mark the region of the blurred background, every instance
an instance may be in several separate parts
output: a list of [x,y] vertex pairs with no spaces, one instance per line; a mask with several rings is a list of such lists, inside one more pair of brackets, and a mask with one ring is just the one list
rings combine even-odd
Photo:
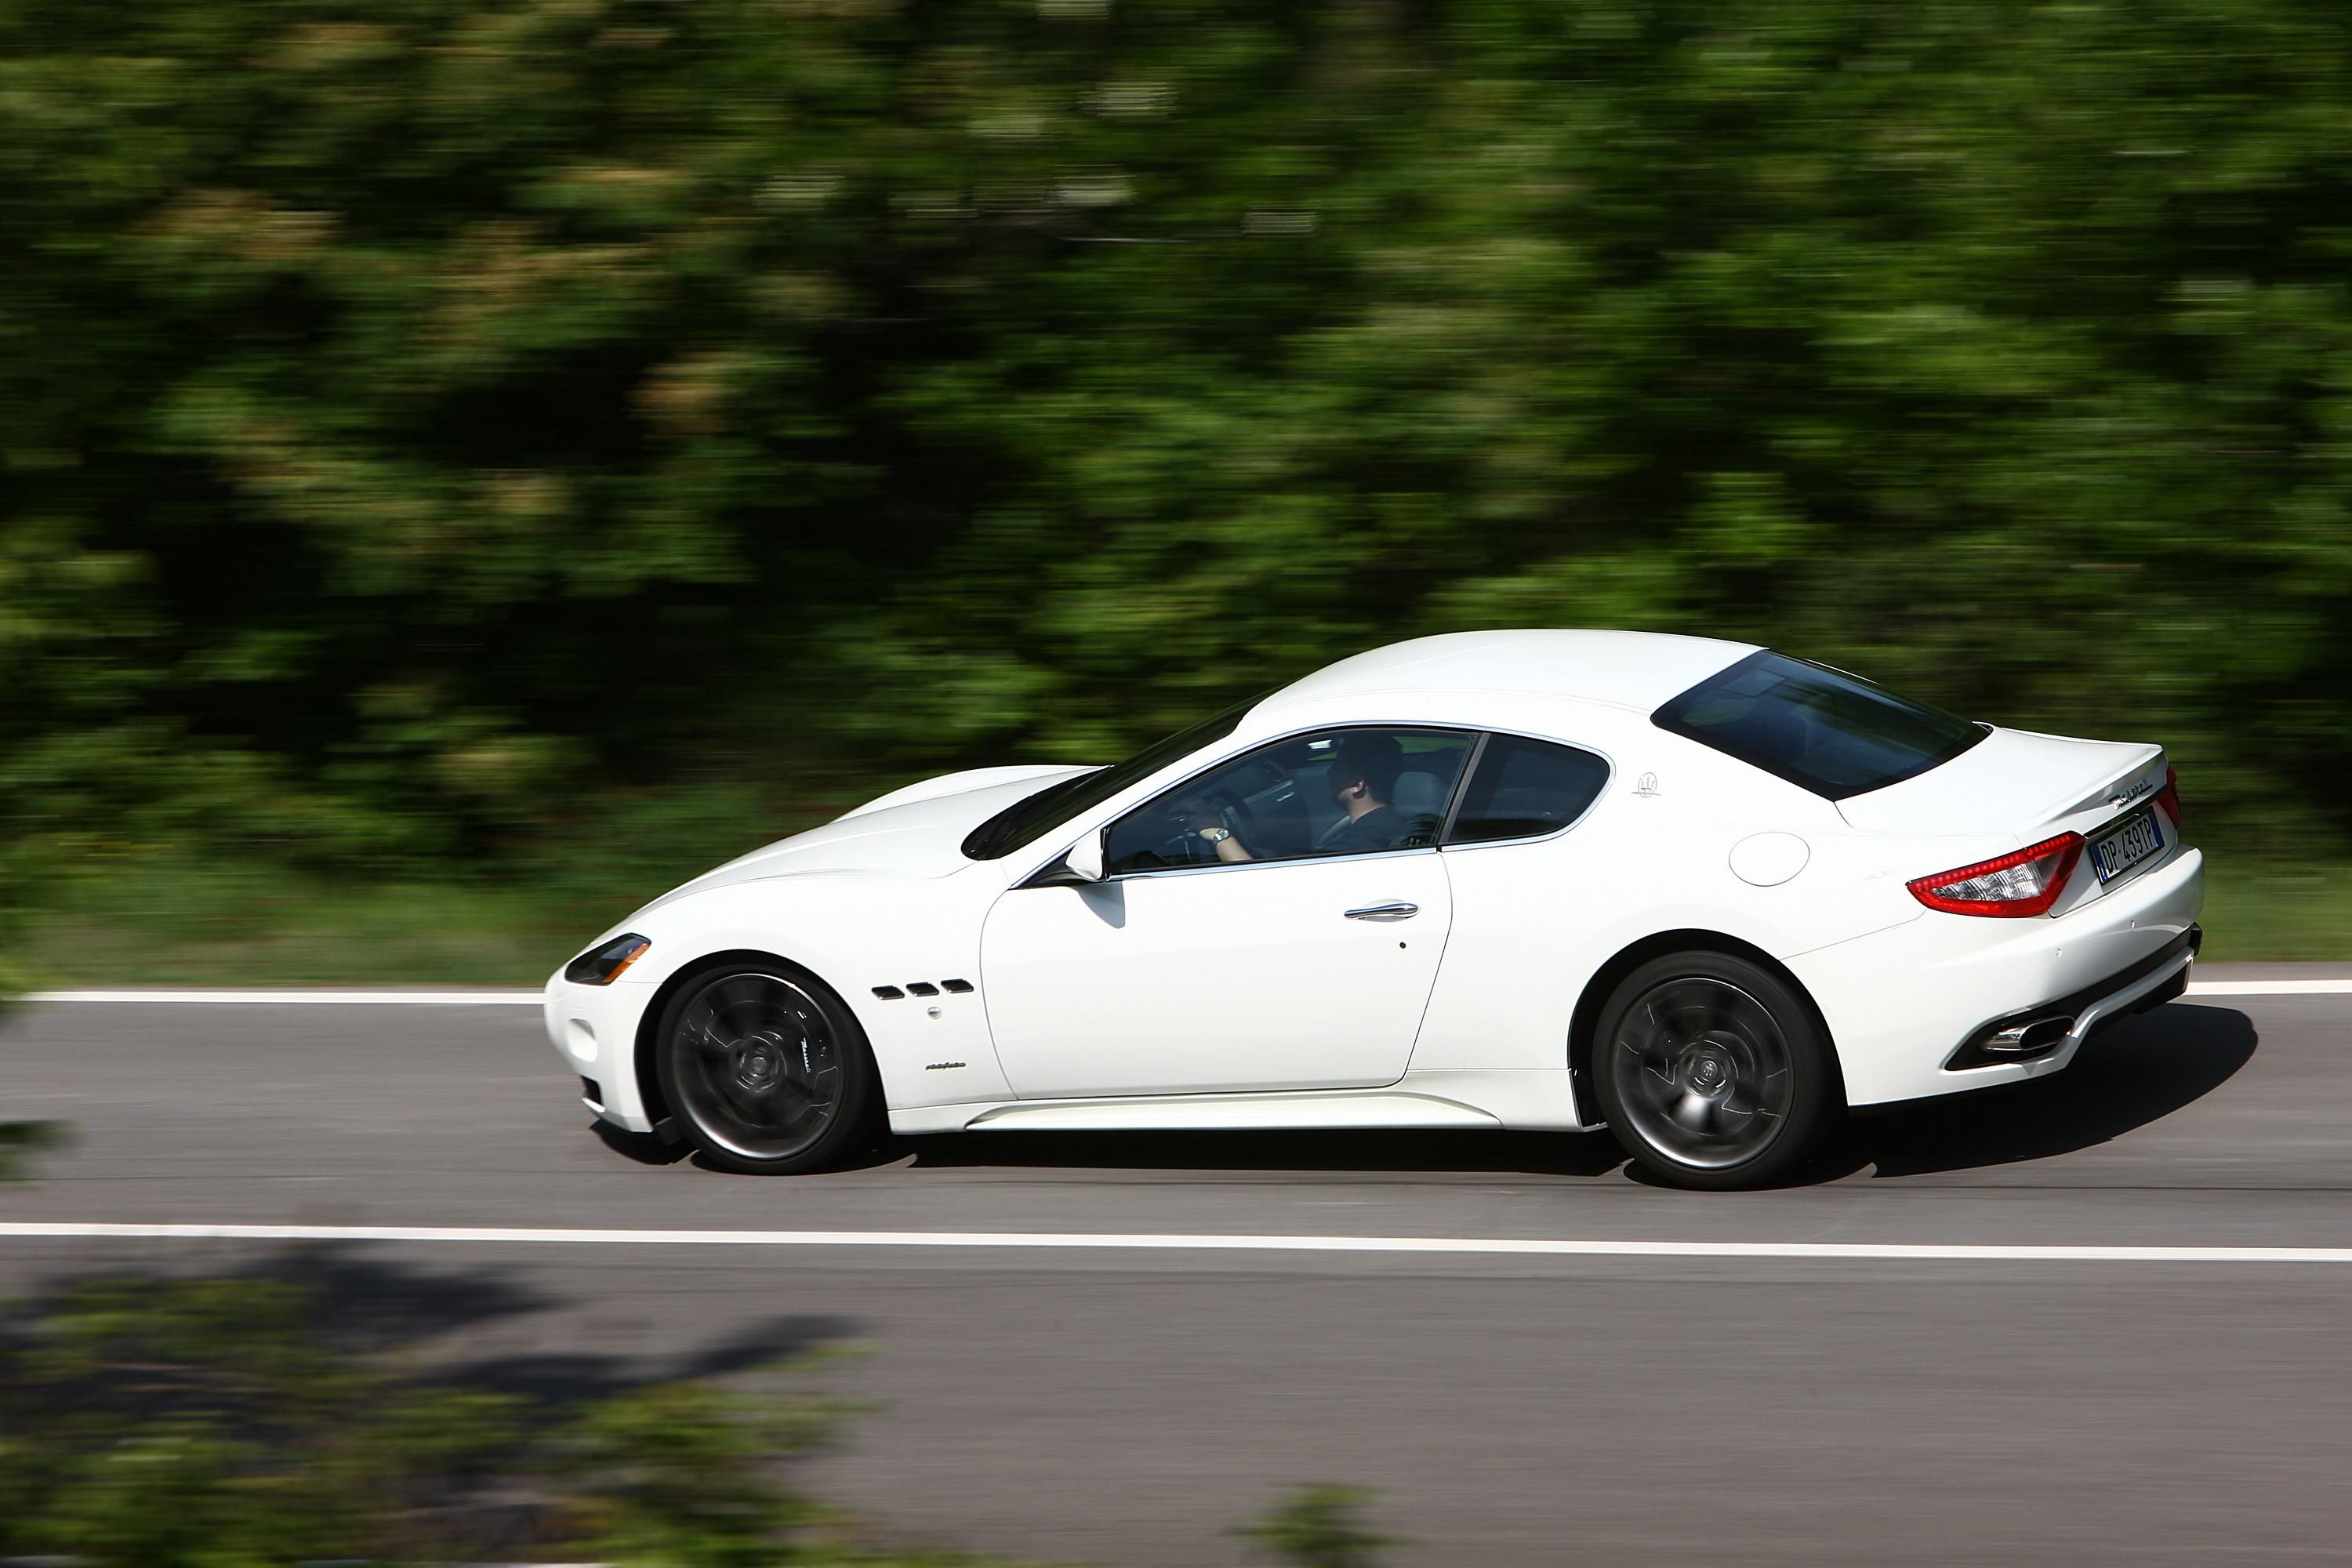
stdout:
[[[692,872],[929,773],[1024,759],[1106,762],[1227,702],[1372,645],[1453,629],[1552,625],[1685,631],[1766,642],[1998,723],[2167,745],[2210,865],[2210,958],[2352,958],[2352,11],[2313,0],[0,0],[0,994],[48,984],[536,984],[606,923]],[[1593,1560],[1901,1561],[2304,1553],[2328,1538],[2342,1426],[2335,1280],[2160,1276],[1370,1273],[1097,1272],[702,1261],[688,1268],[88,1249],[17,1239],[0,1266],[0,1558],[142,1567],[331,1561],[948,1563],[824,1542],[832,1498],[959,1539],[1143,1561],[1367,1565],[1399,1517],[1436,1561],[1560,1561],[1553,1514],[1595,1531]],[[793,1192],[793,1222],[1160,1228],[1395,1226],[1822,1235],[2324,1241],[2342,1178],[2339,1018],[2313,1001],[2265,1005],[2262,1058],[2243,1014],[2179,1005],[2032,1100],[1885,1123],[1872,1190],[1835,1183],[1701,1216],[1578,1145],[1350,1143],[935,1152]],[[775,1225],[777,1198],[681,1165],[644,1169],[583,1135],[534,1037],[460,1008],[421,1029],[285,1008],[151,1022],[97,1008],[36,1011],[6,1041],[0,1176],[15,1212],[53,1216]],[[777,1455],[816,1457],[851,1404],[715,1384],[855,1331],[890,1347],[857,1386],[904,1401],[835,1470],[777,1478]]]
[[685,874],[929,772],[1024,758],[1106,761],[1225,701],[1370,645],[1436,630],[1540,624],[1681,630],[1769,642],[1999,723],[2167,744],[2214,868],[2215,956],[2342,957],[2352,935],[2352,31],[2339,7],[2297,0],[1979,1],[708,0],[11,0],[0,8],[0,900],[16,906],[11,974],[25,981],[536,981],[594,930]]

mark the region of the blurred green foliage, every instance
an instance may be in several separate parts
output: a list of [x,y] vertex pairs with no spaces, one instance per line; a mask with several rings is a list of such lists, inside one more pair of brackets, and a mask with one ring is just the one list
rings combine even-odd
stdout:
[[79,1280],[12,1308],[0,1354],[0,1555],[49,1555],[99,1568],[252,1568],[331,1560],[356,1563],[465,1561],[503,1552],[563,1549],[617,1563],[704,1568],[815,1561],[898,1564],[900,1559],[798,1550],[822,1513],[784,1489],[774,1464],[821,1443],[839,1412],[837,1403],[803,1393],[757,1394],[699,1384],[652,1384],[563,1405],[437,1383],[415,1365],[365,1352],[350,1324],[330,1321],[315,1291],[270,1276],[183,1279],[129,1275]]
[[[585,1561],[630,1568],[1021,1568],[1006,1560],[877,1544],[869,1527],[793,1487],[790,1462],[827,1447],[856,1406],[796,1377],[634,1382],[590,1355],[563,1356],[564,1386],[543,1395],[477,1386],[434,1362],[423,1344],[467,1315],[468,1303],[431,1300],[429,1278],[326,1257],[303,1266],[214,1277],[102,1275],[64,1281],[0,1310],[0,1558],[104,1568],[295,1568],[299,1564]],[[1244,1534],[1276,1563],[1304,1568],[1370,1568],[1384,1543],[1358,1522],[1368,1493],[1318,1486],[1297,1489]],[[474,1275],[459,1286],[499,1298],[495,1276]],[[816,1371],[814,1354],[775,1373]]]
[[1308,1568],[1372,1568],[1391,1547],[1402,1544],[1402,1540],[1373,1531],[1362,1520],[1372,1495],[1362,1489],[1327,1483],[1313,1483],[1290,1488],[1265,1516],[1235,1532],[1254,1544],[1269,1561]]
[[1339,0],[286,0],[6,1],[0,11],[0,895],[51,868],[193,852],[337,868],[472,868],[602,819],[615,800],[759,799],[734,846],[919,772],[1030,755],[1102,760],[1220,701],[1366,646],[1420,632],[1508,624],[1666,627],[1772,641],[2001,722],[2168,743],[2200,835],[2301,855],[2352,828],[2352,18],[2310,1]]
[[56,1121],[0,1121],[0,1185],[33,1179],[37,1167],[37,1157],[44,1152],[64,1147],[71,1142],[70,1130]]

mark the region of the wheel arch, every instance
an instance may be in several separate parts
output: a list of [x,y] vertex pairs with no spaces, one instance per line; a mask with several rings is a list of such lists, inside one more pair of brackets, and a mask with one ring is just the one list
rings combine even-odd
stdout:
[[1602,963],[1587,982],[1572,1012],[1569,1036],[1570,1067],[1578,1113],[1591,1126],[1601,1126],[1592,1068],[1600,1012],[1618,985],[1640,965],[1675,952],[1710,951],[1738,957],[1759,965],[1782,982],[1808,1010],[1824,1042],[1836,1080],[1832,1086],[1832,1103],[1844,1105],[1846,1093],[1836,1039],[1812,994],[1785,963],[1750,942],[1721,931],[1703,929],[1680,929],[1658,932],[1632,942]]
[[775,952],[749,948],[713,950],[681,963],[657,985],[638,1017],[632,1054],[632,1066],[646,1118],[657,1131],[674,1114],[662,1091],[656,1056],[661,1020],[677,994],[694,979],[713,967],[740,963],[777,963],[815,980],[837,995],[841,994],[814,971]]

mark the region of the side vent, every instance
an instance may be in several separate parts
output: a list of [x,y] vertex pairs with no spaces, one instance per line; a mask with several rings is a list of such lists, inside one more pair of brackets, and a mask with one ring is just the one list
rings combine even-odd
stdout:
[[940,988],[931,983],[919,982],[910,984],[906,989],[913,995],[923,997],[937,996],[940,993]]
[[971,993],[974,988],[970,981],[962,979],[950,979],[942,982],[942,988],[948,993],[953,994],[963,994]]
[[872,993],[877,999],[891,1000],[902,999],[906,994],[898,987],[894,985],[878,985],[872,988]]

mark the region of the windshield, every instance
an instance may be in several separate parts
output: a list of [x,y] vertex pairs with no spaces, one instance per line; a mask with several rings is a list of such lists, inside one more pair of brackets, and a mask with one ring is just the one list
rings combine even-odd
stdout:
[[1112,797],[1177,760],[1233,733],[1243,716],[1264,698],[1262,694],[1247,699],[1147,748],[1117,765],[1059,781],[1020,800],[982,824],[963,840],[962,853],[975,860],[996,859],[1024,847],[1055,826]]
[[1695,740],[1833,801],[1885,787],[1942,764],[1984,739],[1984,728],[1931,706],[1902,698],[1858,678],[1769,651],[1759,651],[1668,701],[1652,716],[1657,726]]

